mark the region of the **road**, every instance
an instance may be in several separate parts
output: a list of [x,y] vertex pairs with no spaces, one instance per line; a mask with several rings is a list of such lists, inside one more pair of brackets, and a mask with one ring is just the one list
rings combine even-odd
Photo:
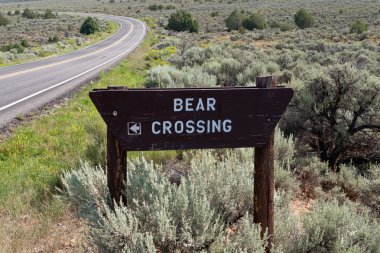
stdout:
[[67,54],[42,60],[18,65],[0,68],[0,128],[4,126],[17,116],[28,112],[40,107],[70,91],[81,84],[97,76],[99,72],[110,67],[121,60],[141,44],[146,33],[146,27],[144,23],[138,20],[130,18],[111,16],[100,16],[107,19],[115,21],[120,24],[120,28],[114,35],[99,43],[89,47]]

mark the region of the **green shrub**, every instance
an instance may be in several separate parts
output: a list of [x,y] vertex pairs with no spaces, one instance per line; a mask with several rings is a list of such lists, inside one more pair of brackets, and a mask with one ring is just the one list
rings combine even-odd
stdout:
[[97,20],[91,17],[87,17],[83,24],[81,25],[80,29],[80,33],[88,35],[90,34],[94,34],[96,32],[100,31],[100,29],[99,24]]
[[16,10],[15,13],[15,15],[20,15],[20,10]]
[[52,37],[50,37],[48,38],[48,42],[51,43],[56,43],[60,40],[58,36],[56,35]]
[[150,5],[149,4],[148,9],[152,11],[162,10],[164,8],[163,5],[152,4],[154,5]]
[[224,21],[228,31],[234,30],[238,30],[242,27],[244,18],[244,16],[240,10],[235,9]]
[[309,12],[304,9],[301,9],[297,11],[298,12],[294,15],[294,19],[295,23],[299,28],[304,29],[310,27],[312,27],[314,24],[314,18]]
[[0,15],[0,26],[7,26],[9,23],[10,25],[10,23],[9,19],[5,17],[1,12]]
[[165,9],[170,10],[176,9],[175,8],[175,6],[173,5],[167,5]]
[[24,10],[22,16],[29,19],[34,19],[38,17],[38,13],[27,8],[25,9]]
[[12,16],[12,12],[10,11],[8,11],[7,14],[8,16]]
[[291,23],[290,25],[288,22],[273,22],[271,25],[272,28],[279,28],[282,32],[289,31],[292,29]]
[[197,33],[199,29],[199,26],[197,21],[192,17],[190,13],[183,10],[179,10],[178,12],[172,13],[169,19],[168,26],[167,24],[166,29],[170,30],[179,31],[186,31],[193,32]]
[[56,15],[55,16],[52,12],[52,10],[48,9],[45,11],[44,18],[47,19],[53,19],[57,18]]
[[215,17],[219,15],[219,12],[218,11],[214,11],[210,13],[210,15],[211,17]]
[[31,47],[30,46],[30,45],[28,41],[29,40],[23,39],[21,41],[21,46],[25,48]]
[[356,21],[352,23],[350,29],[350,33],[362,34],[363,33],[367,31],[368,31],[368,24],[360,20],[356,20]]
[[14,52],[18,53],[22,53],[26,50],[19,44],[10,44],[8,45],[0,46],[0,51],[7,52],[5,51],[17,50]]
[[254,13],[248,17],[244,19],[242,24],[245,29],[250,30],[257,29],[262,30],[266,28],[267,28],[267,23],[264,17],[259,13]]

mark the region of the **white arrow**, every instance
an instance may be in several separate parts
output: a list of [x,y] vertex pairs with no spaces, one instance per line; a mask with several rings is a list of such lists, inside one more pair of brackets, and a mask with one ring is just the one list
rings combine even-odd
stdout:
[[141,123],[129,123],[127,124],[130,125],[130,124],[133,126],[129,126],[129,127],[129,130],[133,132],[132,133],[130,132],[128,133],[131,134],[141,134]]

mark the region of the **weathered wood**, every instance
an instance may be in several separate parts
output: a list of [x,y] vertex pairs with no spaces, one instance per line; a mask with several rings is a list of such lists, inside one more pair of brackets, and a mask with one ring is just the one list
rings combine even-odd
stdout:
[[[126,198],[122,194],[123,185],[126,180],[127,166],[126,159],[127,155],[126,151],[122,149],[118,141],[115,137],[111,132],[109,128],[107,128],[107,183],[110,193],[112,201],[115,200],[118,204],[122,198],[122,200],[126,205]],[[113,86],[107,88],[110,90],[127,90],[127,87],[121,86]],[[116,118],[117,116],[117,112],[114,112]]]
[[[117,90],[95,90],[89,93],[91,98],[110,130],[117,139],[124,150],[132,151],[139,150],[163,150],[248,147],[260,147],[264,146],[270,134],[280,119],[293,95],[292,89],[288,88],[260,89],[253,87],[240,87],[235,88],[185,89],[139,89]],[[181,110],[175,110],[177,100],[179,100]],[[164,132],[165,123],[170,124],[169,131]]]
[[[254,223],[260,223],[262,230],[262,235],[267,229],[269,237],[268,241],[269,245],[265,252],[270,252],[274,237],[274,128],[273,130],[264,146],[255,149],[254,170]],[[256,86],[259,88],[271,88],[275,87],[275,82],[273,76],[267,77],[257,77],[256,82]]]
[[127,166],[126,162],[126,158],[127,152],[123,150],[120,146],[118,142],[111,132],[107,129],[107,183],[110,193],[112,199],[119,203],[121,198],[126,203],[126,199],[123,197],[122,192],[123,184],[126,179]]

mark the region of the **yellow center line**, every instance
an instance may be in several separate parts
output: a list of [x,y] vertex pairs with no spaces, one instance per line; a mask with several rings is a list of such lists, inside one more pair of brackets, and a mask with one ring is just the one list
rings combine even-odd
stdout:
[[128,22],[131,26],[130,30],[127,34],[117,41],[108,46],[96,51],[80,56],[69,59],[55,63],[50,64],[25,70],[16,72],[9,74],[1,76],[0,75],[0,80],[19,75],[32,72],[35,71],[52,67],[60,65],[66,63],[74,61],[90,56],[97,54],[106,50],[116,45],[120,44],[123,40],[127,38],[133,30],[134,25],[133,24],[133,23],[127,20],[124,21]]

